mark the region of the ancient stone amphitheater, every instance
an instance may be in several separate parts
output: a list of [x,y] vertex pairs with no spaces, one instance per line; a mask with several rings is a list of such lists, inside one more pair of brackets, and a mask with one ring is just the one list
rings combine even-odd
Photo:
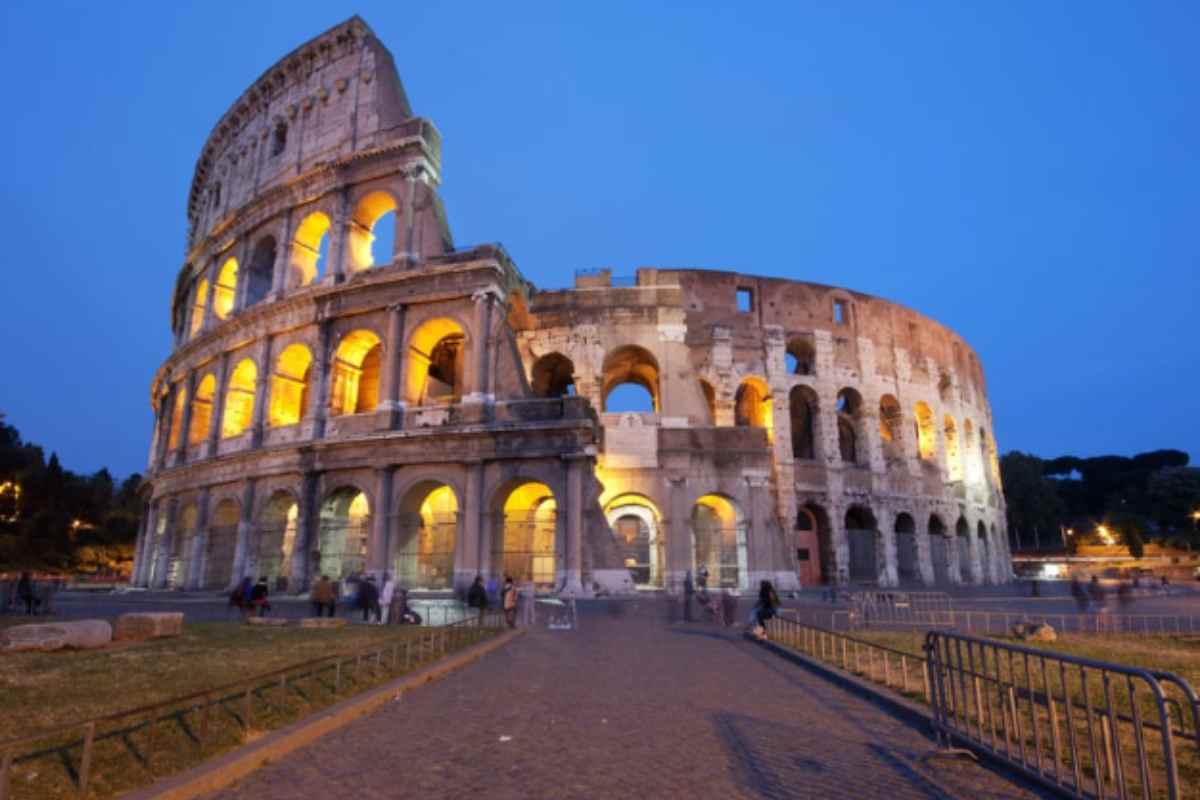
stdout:
[[243,576],[268,576],[278,589],[300,592],[319,574],[390,573],[414,590],[459,590],[478,574],[533,580],[545,590],[584,593],[679,588],[687,571],[707,568],[711,583],[752,591],[764,577],[785,589],[831,582],[887,586],[1003,581],[1011,575],[991,416],[979,360],[957,334],[911,310],[855,291],[731,272],[642,268],[630,279],[603,270],[579,274],[572,289],[540,290],[526,281],[500,245],[456,247],[437,191],[441,176],[440,134],[431,122],[413,114],[389,53],[360,18],[352,18],[287,55],[252,84],[217,123],[199,156],[189,197],[187,255],[175,285],[171,317],[176,346],[152,380],[151,399],[156,417],[134,577],[137,585],[194,589],[225,588]]

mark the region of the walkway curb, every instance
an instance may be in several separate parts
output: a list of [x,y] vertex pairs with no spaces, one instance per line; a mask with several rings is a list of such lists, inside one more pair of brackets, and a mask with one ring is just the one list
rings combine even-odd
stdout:
[[388,683],[342,701],[319,712],[268,734],[256,741],[237,748],[217,758],[123,796],[127,800],[187,800],[228,787],[271,761],[277,760],[372,712],[406,692],[446,676],[511,642],[526,632],[518,628],[472,646],[445,659]]

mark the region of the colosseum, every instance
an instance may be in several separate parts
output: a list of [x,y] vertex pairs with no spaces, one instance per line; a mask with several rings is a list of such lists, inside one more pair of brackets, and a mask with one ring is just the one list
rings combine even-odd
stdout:
[[1000,582],[1012,577],[992,420],[980,362],[960,336],[915,311],[856,291],[726,271],[642,268],[629,278],[598,270],[576,274],[573,289],[533,287],[500,245],[456,246],[440,199],[441,137],[433,123],[413,114],[389,52],[356,16],[293,51],[259,77],[219,120],[199,154],[188,199],[188,235],[170,309],[174,346],[150,386],[155,419],[133,579],[139,587],[225,589],[244,576],[268,576],[278,590],[302,593],[318,574],[390,573],[414,591],[459,592],[479,574],[534,582],[542,591],[586,595],[680,588],[687,572],[707,568],[711,584],[749,591],[768,578],[784,591],[827,583],[889,586]]

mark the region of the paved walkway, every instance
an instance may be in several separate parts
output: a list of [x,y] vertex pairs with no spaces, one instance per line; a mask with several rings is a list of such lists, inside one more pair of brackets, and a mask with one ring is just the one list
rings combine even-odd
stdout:
[[716,798],[1003,798],[1039,796],[978,765],[954,759],[922,760],[934,747],[927,734],[898,720],[866,701],[725,631],[701,625],[668,624],[655,602],[643,601],[620,617],[607,616],[601,604],[581,616],[579,631],[537,631],[441,681],[414,691],[389,706],[262,770],[220,796],[232,798],[315,798],[474,797],[498,800],[509,798],[709,797]]

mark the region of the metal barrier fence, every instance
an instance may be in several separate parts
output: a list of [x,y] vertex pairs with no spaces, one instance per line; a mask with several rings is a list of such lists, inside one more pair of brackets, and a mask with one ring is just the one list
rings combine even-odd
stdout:
[[957,740],[998,757],[1045,785],[1080,796],[1107,797],[1179,798],[1194,793],[1200,777],[1200,703],[1191,685],[1176,675],[1069,656],[951,633],[931,630],[926,637],[927,674],[932,676],[932,714],[939,741]]
[[[1008,635],[1016,623],[1049,623],[1060,634],[1118,635],[1141,635],[1200,634],[1200,617],[1191,615],[1128,614],[1122,613],[1067,613],[1047,614],[1019,612],[949,610],[926,615],[925,627],[948,630],[974,635]],[[853,608],[827,610],[822,607],[806,608],[806,615],[813,620],[828,618],[830,629],[842,631],[895,627],[921,627],[919,622],[890,621],[883,615],[865,615]]]
[[890,627],[942,627],[949,624],[953,612],[951,596],[943,592],[908,592],[875,590],[855,592],[850,595],[850,622],[852,626],[869,627],[881,626]]
[[[351,652],[334,654],[163,701],[49,729],[36,734],[0,741],[0,800],[18,800],[14,787],[28,790],[31,796],[71,796],[85,798],[101,782],[103,795],[124,792],[145,781],[173,772],[174,767],[156,769],[156,764],[191,745],[193,755],[214,755],[204,750],[220,743],[220,734],[212,730],[216,722],[232,720],[243,737],[251,731],[255,720],[289,720],[289,704],[300,704],[300,717],[320,706],[343,698],[345,688],[365,685],[445,656],[452,650],[478,642],[505,624],[501,612],[472,613],[459,621],[438,627],[409,629],[419,633]],[[54,772],[40,769],[14,784],[14,776],[26,762],[42,761],[62,768]],[[237,744],[226,737],[223,744]],[[109,774],[101,775],[106,764]]]

